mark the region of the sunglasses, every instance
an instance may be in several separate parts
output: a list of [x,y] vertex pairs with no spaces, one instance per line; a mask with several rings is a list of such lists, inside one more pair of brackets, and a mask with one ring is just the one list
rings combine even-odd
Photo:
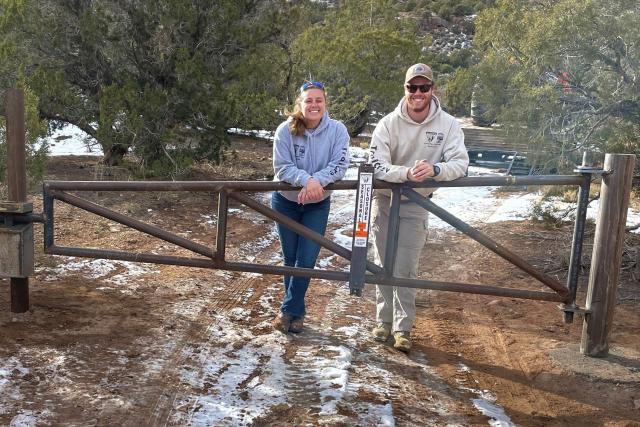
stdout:
[[316,81],[312,82],[304,82],[300,88],[300,92],[303,92],[311,88],[317,88],[323,90],[325,89],[324,85],[320,82]]
[[433,85],[429,84],[416,85],[408,84],[406,86],[407,90],[411,93],[416,93],[419,89],[421,93],[426,93],[428,92],[432,89]]

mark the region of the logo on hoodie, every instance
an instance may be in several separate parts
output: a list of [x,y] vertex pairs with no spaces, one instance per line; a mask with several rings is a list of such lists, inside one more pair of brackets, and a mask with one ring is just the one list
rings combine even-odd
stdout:
[[440,132],[431,132],[427,131],[426,134],[426,138],[425,145],[428,147],[436,147],[441,146],[444,140],[444,133]]
[[294,147],[296,160],[301,160],[305,158],[306,147],[303,145],[295,145],[294,143]]

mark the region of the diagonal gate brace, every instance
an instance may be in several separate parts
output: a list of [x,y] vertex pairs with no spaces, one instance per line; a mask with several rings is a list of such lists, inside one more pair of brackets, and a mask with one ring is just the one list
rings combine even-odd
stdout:
[[414,190],[406,187],[401,190],[405,196],[425,209],[430,212],[495,253],[518,267],[555,291],[562,297],[567,297],[567,303],[571,296],[569,290],[560,282],[543,272],[539,271],[525,260],[516,254],[494,241],[483,233],[457,218],[431,201],[425,198]]

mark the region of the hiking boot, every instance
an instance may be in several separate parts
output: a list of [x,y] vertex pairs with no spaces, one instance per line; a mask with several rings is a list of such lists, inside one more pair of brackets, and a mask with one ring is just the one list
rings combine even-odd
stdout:
[[299,333],[302,332],[304,324],[304,316],[300,316],[302,317],[297,317],[293,319],[290,323],[289,330],[289,332],[295,333]]
[[278,316],[273,322],[272,324],[275,329],[280,331],[284,333],[286,333],[289,331],[293,317],[288,314],[282,313],[278,315]]
[[398,331],[394,333],[394,348],[406,353],[410,351],[412,345],[410,337],[410,333],[407,331]]
[[391,334],[391,325],[388,323],[378,323],[378,325],[372,330],[372,334],[375,341],[381,342],[385,342]]

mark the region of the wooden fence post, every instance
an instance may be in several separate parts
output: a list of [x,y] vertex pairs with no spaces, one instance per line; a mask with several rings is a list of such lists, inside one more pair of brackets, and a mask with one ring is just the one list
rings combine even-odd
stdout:
[[613,321],[614,310],[617,300],[617,290],[624,242],[626,221],[635,161],[635,156],[630,154],[606,154],[600,197],[600,205],[595,234],[586,304],[586,309],[591,311],[584,319],[581,343],[581,354],[593,357],[607,357],[609,350],[610,334]]
[[[7,149],[7,171],[8,197],[10,201],[19,202],[27,202],[26,152],[25,143],[25,127],[24,94],[20,89],[7,89],[5,97],[6,131]],[[10,277],[11,297],[11,311],[17,313],[23,313],[29,310],[29,277]]]

